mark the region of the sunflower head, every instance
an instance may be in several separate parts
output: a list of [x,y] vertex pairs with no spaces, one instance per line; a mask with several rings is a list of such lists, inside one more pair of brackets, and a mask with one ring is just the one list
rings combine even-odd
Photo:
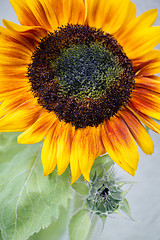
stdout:
[[[130,174],[134,175],[138,162],[138,156],[137,143],[146,154],[151,154],[153,150],[153,142],[145,129],[144,125],[160,134],[160,127],[152,118],[160,120],[160,79],[156,75],[160,70],[160,62],[159,51],[153,48],[160,42],[160,27],[152,27],[157,15],[157,10],[151,10],[137,17],[135,5],[129,0],[112,0],[107,3],[102,0],[45,0],[36,0],[32,2],[28,0],[10,0],[19,20],[20,25],[3,20],[4,27],[0,27],[0,97],[1,101],[0,110],[0,131],[19,131],[23,132],[18,138],[19,143],[29,144],[44,141],[42,151],[42,161],[45,175],[50,174],[57,165],[59,174],[63,173],[70,163],[72,182],[76,181],[82,173],[87,181],[95,158],[107,152],[114,161]],[[105,196],[109,193],[106,187],[101,191]]]
[[127,103],[134,87],[134,74],[131,60],[128,59],[122,48],[112,36],[103,32],[99,29],[95,29],[88,26],[78,25],[68,25],[65,27],[61,28],[53,33],[49,33],[48,36],[43,38],[33,54],[32,61],[29,65],[27,74],[32,87],[31,87],[33,95],[38,99],[39,104],[50,112],[54,112],[60,120],[62,120],[67,123],[71,123],[76,129],[81,128],[86,128],[87,126],[96,127],[105,120],[109,119],[112,116]]

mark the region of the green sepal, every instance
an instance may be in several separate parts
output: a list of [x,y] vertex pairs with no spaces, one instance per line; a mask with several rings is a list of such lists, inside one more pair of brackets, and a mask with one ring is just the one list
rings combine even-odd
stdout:
[[125,185],[130,184],[132,185],[137,182],[125,181],[120,181],[116,183],[121,187],[123,187]]
[[122,216],[119,210],[120,210],[128,216],[130,220],[131,219],[133,221],[138,222],[138,221],[134,219],[131,215],[131,212],[129,204],[126,198],[124,198],[120,205],[120,206],[117,212],[120,216]]

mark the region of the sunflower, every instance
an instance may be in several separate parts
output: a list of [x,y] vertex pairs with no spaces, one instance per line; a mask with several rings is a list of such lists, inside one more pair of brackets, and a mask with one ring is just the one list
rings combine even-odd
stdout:
[[0,132],[22,132],[18,138],[18,143],[25,144],[33,144],[44,140],[41,155],[42,162],[45,176],[51,173],[57,165],[59,175],[63,173],[70,163],[72,182],[77,180],[81,173],[88,182],[91,168],[96,158],[107,152],[114,161],[127,172],[134,176],[138,163],[138,154],[137,143],[146,154],[152,154],[154,150],[154,145],[144,125],[160,134],[160,127],[153,119],[160,119],[160,77],[154,75],[160,72],[160,51],[153,49],[160,41],[160,27],[152,26],[157,16],[157,9],[149,10],[136,18],[136,6],[129,0],[73,0],[9,0],[16,12],[20,25],[3,19],[4,28],[0,26]]

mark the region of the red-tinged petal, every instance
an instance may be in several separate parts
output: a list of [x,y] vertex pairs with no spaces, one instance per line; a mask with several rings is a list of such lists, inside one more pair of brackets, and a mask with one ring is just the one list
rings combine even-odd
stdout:
[[53,8],[52,7],[49,2],[48,0],[47,5],[44,0],[33,0],[35,1],[27,0],[20,0],[22,1],[16,0],[10,0],[10,2],[14,9],[16,13],[20,23],[23,25],[30,26],[40,26],[46,29],[46,30],[50,30],[51,28],[55,30],[57,28],[58,24],[56,15]]
[[87,181],[89,181],[89,177],[90,171],[95,159],[96,158],[100,155],[104,153],[104,146],[102,149],[100,143],[101,143],[100,134],[99,136],[100,126],[96,128],[88,127],[84,129],[78,130],[77,131],[77,138],[79,138],[79,145],[78,149],[79,159],[79,165],[82,173],[84,177]]
[[42,113],[34,124],[24,132],[18,136],[18,143],[25,144],[33,144],[42,141],[46,134],[50,129],[50,127],[55,123],[53,122],[58,121],[56,115],[52,113],[48,113],[47,111],[43,112]]
[[128,107],[141,122],[146,126],[155,132],[159,134],[160,134],[160,125],[158,124],[152,119],[143,113],[138,110],[132,105],[130,104]]
[[141,123],[131,111],[127,109],[126,109],[122,111],[121,112],[120,114],[123,119],[128,127],[132,135],[138,144],[144,152],[144,153],[148,154],[152,154],[154,150],[154,145],[152,140],[150,136],[149,135],[146,130]]
[[35,105],[34,102],[35,102],[34,99],[30,99],[32,100],[28,100],[27,102],[20,105],[14,109],[10,111],[5,113],[5,111],[2,113],[6,114],[4,116],[0,118],[0,131],[7,132],[13,132],[24,131],[28,129],[38,118],[41,113],[41,107]]
[[132,135],[131,134],[128,128],[122,118],[114,116],[110,121],[105,121],[102,130],[102,140],[106,150],[112,159],[126,171],[128,172],[132,175],[134,175],[135,171],[137,168],[139,156],[137,147]]
[[139,89],[140,88],[146,89],[157,93],[160,93],[160,81],[150,78],[146,77],[139,76],[141,77],[136,77],[135,80],[136,85]]
[[[143,56],[132,59],[132,63],[134,67],[135,70],[137,71],[142,70],[141,69],[149,64],[151,64],[157,61],[158,58],[159,60],[159,57],[160,51],[156,49],[153,49],[151,50],[145,54]],[[138,67],[138,70],[137,69]]]
[[[142,63],[139,68],[140,68],[136,75],[139,76],[148,76],[159,73],[160,71],[160,66],[159,61],[160,63],[160,57],[158,59],[158,57],[156,58],[151,60],[147,62]],[[159,50],[159,54],[160,56],[160,51]]]
[[154,118],[160,120],[160,95],[157,93],[150,91],[146,89],[140,88],[135,88],[133,92],[132,93],[132,97],[130,101],[133,106],[141,112],[144,113],[144,114]]
[[0,117],[2,117],[8,113],[9,112],[13,110],[14,110],[21,105],[26,104],[24,103],[30,102],[35,105],[32,106],[38,106],[36,105],[37,103],[36,99],[34,99],[30,92],[25,92],[20,89],[16,91],[15,91],[13,95],[9,96],[6,98],[5,99],[0,106]]
[[[8,45],[8,47],[14,46],[15,43],[16,47],[19,45],[20,49],[22,48],[24,49],[31,54],[34,50],[36,45],[39,43],[40,39],[46,36],[47,32],[46,30],[40,27],[34,26],[22,26],[11,22],[6,20],[3,20],[3,24],[7,27],[6,28],[2,27],[0,27],[0,34],[1,32],[0,39],[0,43],[2,40],[3,45]],[[4,44],[3,42],[5,41],[5,43]]]

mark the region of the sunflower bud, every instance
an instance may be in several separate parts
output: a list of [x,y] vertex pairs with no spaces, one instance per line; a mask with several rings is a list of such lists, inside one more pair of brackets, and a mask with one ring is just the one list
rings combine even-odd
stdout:
[[109,175],[106,176],[102,178],[100,177],[95,177],[95,178],[90,184],[89,189],[90,187],[89,195],[87,199],[87,204],[91,211],[99,215],[103,214],[107,215],[112,213],[119,208],[120,203],[123,199],[123,192],[120,187],[117,183],[115,179],[114,179]]

